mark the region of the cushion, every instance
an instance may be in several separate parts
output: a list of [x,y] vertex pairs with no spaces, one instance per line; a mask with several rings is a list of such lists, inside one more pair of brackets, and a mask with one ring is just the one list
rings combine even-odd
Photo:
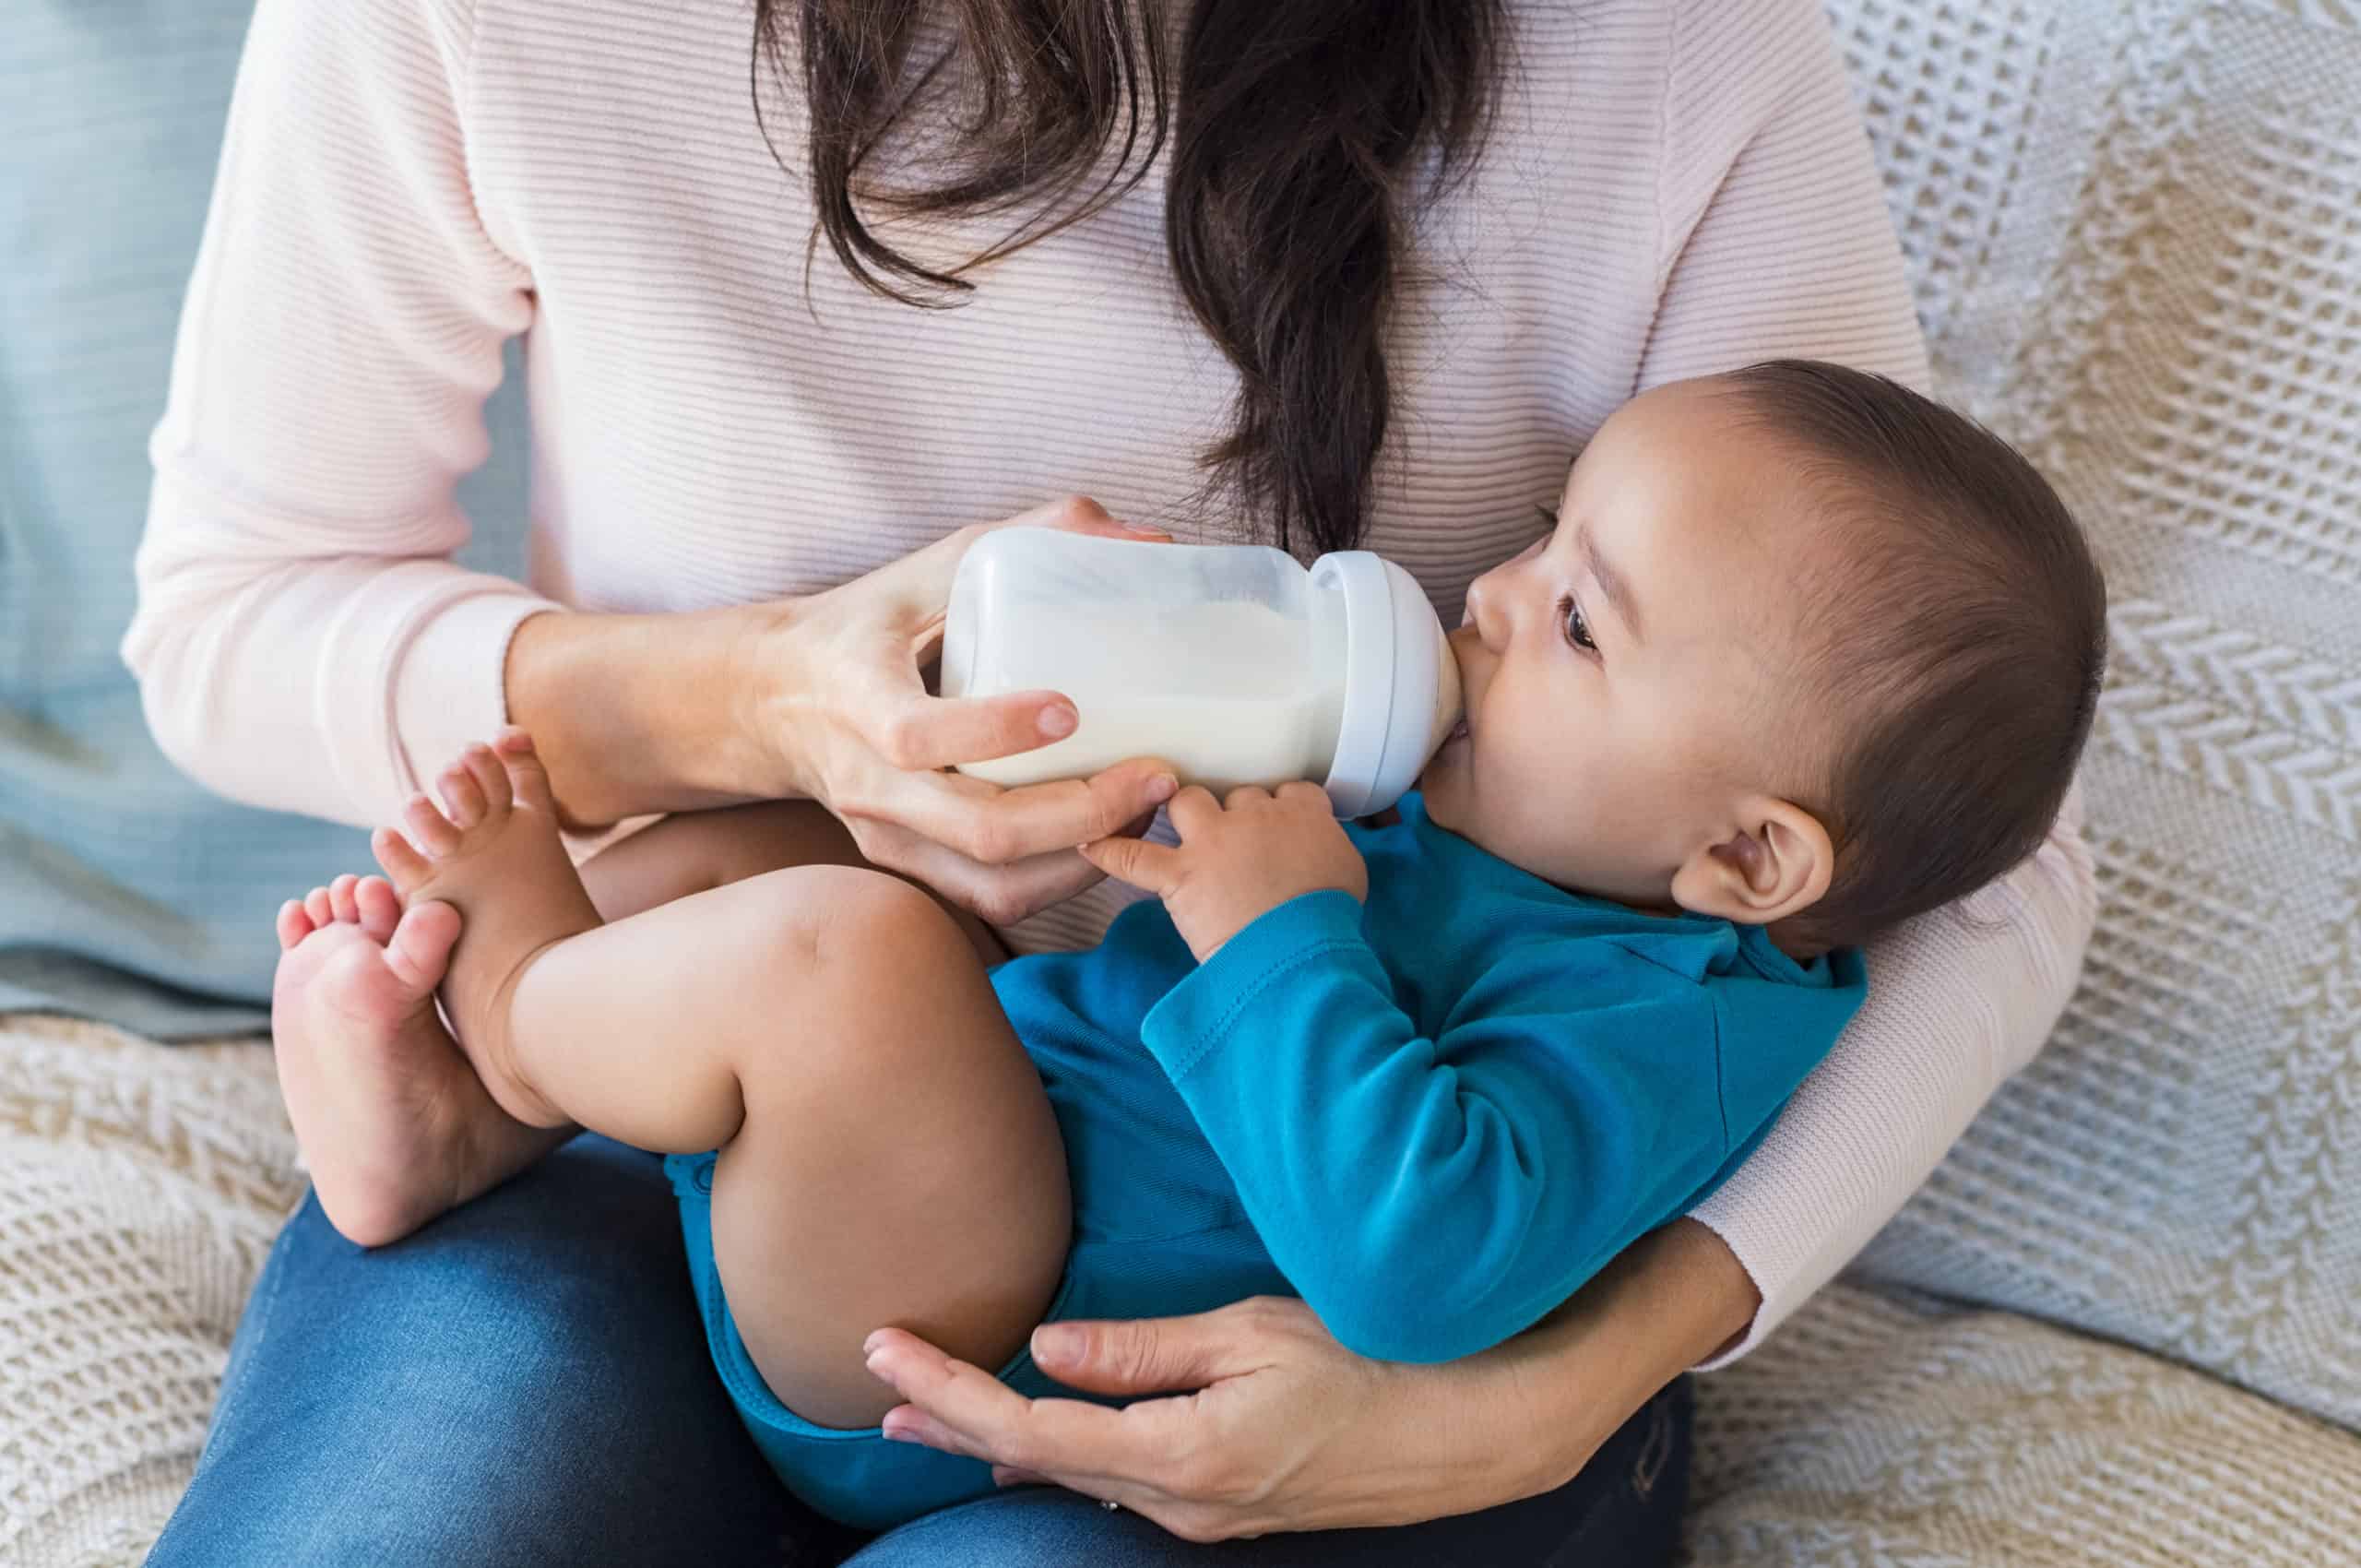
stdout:
[[1688,1568],[2318,1568],[2352,1562],[2361,1507],[2361,1438],[2169,1360],[1999,1311],[1970,1310],[1840,1282],[1821,1293],[1751,1357],[1700,1380],[1696,1455],[1686,1537]]
[[1869,119],[1943,392],[2028,450],[2092,530],[2110,582],[2111,670],[2084,775],[2102,905],[2082,985],[2050,1046],[2011,1083],[1860,1262],[1860,1276],[2015,1310],[2154,1350],[2349,1426],[2361,1422],[2361,6],[2264,0],[1993,6],[1940,0],[1837,0],[1832,10]]
[[[0,81],[10,132],[0,149],[0,1007],[61,1006],[170,1037],[262,1025],[276,948],[271,916],[289,891],[371,865],[362,832],[233,805],[184,777],[154,748],[117,646],[134,606],[131,558],[144,523],[149,476],[146,439],[161,412],[177,315],[200,233],[249,0],[190,0],[171,6],[95,6],[85,0],[25,0],[11,6]],[[510,377],[489,411],[497,456],[461,493],[481,526],[469,564],[515,575],[521,561],[524,454],[518,374]]]

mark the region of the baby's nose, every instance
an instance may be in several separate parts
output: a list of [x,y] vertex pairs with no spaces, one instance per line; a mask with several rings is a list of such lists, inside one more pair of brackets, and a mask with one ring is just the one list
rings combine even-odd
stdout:
[[1466,596],[1461,629],[1472,632],[1474,639],[1489,648],[1494,647],[1495,623],[1497,619],[1491,588],[1483,578],[1471,585]]

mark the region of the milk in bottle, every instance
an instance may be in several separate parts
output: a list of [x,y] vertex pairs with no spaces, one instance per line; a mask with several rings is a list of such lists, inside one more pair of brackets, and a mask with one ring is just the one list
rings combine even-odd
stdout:
[[963,766],[960,770],[1004,786],[1085,776],[1132,756],[1168,758],[1184,781],[1215,790],[1308,779],[1324,786],[1340,815],[1380,812],[1406,790],[1459,717],[1458,671],[1431,606],[1406,571],[1367,552],[1332,552],[1306,569],[1282,552],[1264,546],[1183,546],[1024,528],[993,530],[969,549],[955,576],[945,623],[940,688],[946,697],[1041,689],[1065,693],[1079,713],[1077,731],[1057,742],[1012,756]]

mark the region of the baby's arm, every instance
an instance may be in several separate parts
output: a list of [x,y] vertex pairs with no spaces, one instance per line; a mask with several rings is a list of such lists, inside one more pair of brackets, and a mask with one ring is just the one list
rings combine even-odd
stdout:
[[1435,1039],[1423,1038],[1361,932],[1359,905],[1341,892],[1318,892],[1277,908],[1232,938],[1149,1013],[1142,1035],[1198,1120],[1277,1265],[1342,1345],[1381,1360],[1435,1361],[1473,1354],[1515,1335],[1554,1309],[1622,1247],[1679,1212],[1725,1159],[1710,1004],[1698,987],[1682,980],[1583,1006],[1549,976],[1555,961],[1508,955],[1470,995],[1481,1002]]

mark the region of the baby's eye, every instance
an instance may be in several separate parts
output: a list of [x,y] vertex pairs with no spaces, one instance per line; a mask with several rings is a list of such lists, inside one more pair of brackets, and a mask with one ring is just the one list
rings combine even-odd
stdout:
[[1559,607],[1567,640],[1578,648],[1594,653],[1597,652],[1597,647],[1579,605],[1572,597],[1568,596],[1560,600]]

